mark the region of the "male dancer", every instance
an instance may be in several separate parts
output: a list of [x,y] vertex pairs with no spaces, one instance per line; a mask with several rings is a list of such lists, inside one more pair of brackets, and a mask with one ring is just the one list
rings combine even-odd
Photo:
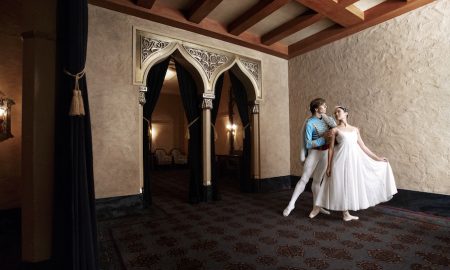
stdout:
[[[330,212],[324,209],[319,207],[314,204],[315,196],[318,194],[320,186],[320,182],[326,172],[328,151],[328,143],[326,138],[329,134],[329,129],[337,126],[334,119],[326,115],[326,105],[325,100],[321,98],[317,98],[310,102],[310,109],[312,116],[305,121],[305,126],[302,130],[302,141],[301,150],[301,161],[305,161],[303,170],[303,173],[300,179],[297,183],[291,199],[288,205],[283,212],[283,216],[288,216],[295,207],[295,202],[304,190],[306,185],[310,178],[314,173],[312,185],[313,201],[313,209],[310,214],[310,218],[314,218],[319,212],[326,214],[330,214]],[[306,152],[308,150],[306,160],[305,160]]]

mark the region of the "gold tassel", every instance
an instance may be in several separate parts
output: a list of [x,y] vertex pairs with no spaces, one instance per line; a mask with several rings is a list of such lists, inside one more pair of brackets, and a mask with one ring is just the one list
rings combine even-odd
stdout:
[[82,95],[81,90],[79,87],[79,79],[80,79],[85,75],[85,71],[84,70],[76,74],[72,74],[66,70],[64,70],[65,73],[75,78],[75,86],[73,92],[71,104],[69,112],[70,117],[71,116],[84,116],[85,114],[84,103]]
[[214,141],[217,141],[218,137],[218,135],[214,124],[212,122],[211,125],[213,127],[214,135]]
[[85,114],[84,103],[82,95],[81,90],[78,90],[78,98],[79,102],[78,100],[79,111],[79,115],[83,115],[84,116]]
[[71,105],[69,113],[69,115],[74,116],[78,115],[80,114],[79,109],[79,103],[78,94],[79,90],[75,90],[74,88],[73,93],[72,99],[71,101]]
[[243,139],[245,139],[245,129],[249,127],[250,125],[250,123],[248,123],[243,129]]
[[196,118],[191,122],[187,125],[186,136],[185,134],[186,139],[188,139],[189,141],[190,137],[189,127],[195,123],[199,118],[198,116],[197,118]]

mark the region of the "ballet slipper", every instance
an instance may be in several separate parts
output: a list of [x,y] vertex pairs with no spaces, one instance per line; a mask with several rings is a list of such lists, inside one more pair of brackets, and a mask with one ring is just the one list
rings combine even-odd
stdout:
[[346,211],[344,212],[343,213],[343,220],[345,221],[358,220],[359,218],[358,216],[354,216],[350,215],[351,214],[347,211]]
[[293,205],[292,207],[288,205],[284,210],[283,212],[283,216],[287,217],[295,207]]
[[328,215],[332,214],[330,212],[330,211],[327,210],[323,208],[320,208],[320,213]]
[[321,209],[320,207],[314,206],[312,211],[310,212],[309,217],[312,219],[313,218],[319,214]]

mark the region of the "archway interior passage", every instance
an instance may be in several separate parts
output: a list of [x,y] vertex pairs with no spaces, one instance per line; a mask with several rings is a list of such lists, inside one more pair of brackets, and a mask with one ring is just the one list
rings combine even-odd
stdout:
[[[145,94],[150,102],[144,105],[143,137],[143,154],[144,164],[143,169],[144,203],[150,205],[151,201],[150,173],[149,166],[154,159],[153,154],[167,156],[167,151],[162,147],[156,147],[155,143],[170,145],[167,139],[171,136],[163,136],[166,140],[157,142],[157,124],[168,133],[173,132],[177,128],[181,127],[181,120],[176,124],[169,125],[164,123],[164,119],[154,122],[152,116],[168,71],[171,73],[172,69],[168,68],[170,59],[174,60],[184,109],[187,121],[182,123],[189,132],[195,134],[188,141],[187,151],[184,144],[177,140],[178,148],[180,153],[187,152],[190,168],[189,201],[196,202],[207,200],[209,189],[213,183],[213,193],[218,191],[216,181],[212,181],[212,177],[217,179],[217,174],[215,150],[215,144],[211,145],[211,139],[205,134],[209,134],[211,128],[210,117],[212,96],[205,95],[207,82],[193,59],[189,58],[180,48],[176,48],[165,58],[159,55],[159,61],[152,66],[148,66],[144,74],[147,74],[147,87],[151,90]],[[251,191],[250,184],[251,171],[250,126],[250,121],[248,104],[250,99],[255,101],[257,92],[252,81],[242,64],[238,64],[235,57],[232,64],[228,64],[227,68],[216,74],[220,81],[220,86],[216,85],[221,91],[224,73],[225,71],[235,87],[231,87],[238,110],[240,118],[242,118],[241,125],[242,147],[234,150],[235,142],[237,142],[238,128],[236,124],[228,122],[234,130],[227,134],[233,141],[230,145],[233,149],[228,153],[236,154],[241,150],[242,154],[238,177],[242,191]],[[197,110],[199,106],[197,96],[203,97],[201,115]],[[203,126],[199,127],[199,118]],[[218,90],[213,88],[213,95]],[[203,176],[198,172],[202,170]],[[154,132],[156,138],[152,138]],[[228,68],[232,72],[227,72]],[[214,80],[216,84],[218,80]]]

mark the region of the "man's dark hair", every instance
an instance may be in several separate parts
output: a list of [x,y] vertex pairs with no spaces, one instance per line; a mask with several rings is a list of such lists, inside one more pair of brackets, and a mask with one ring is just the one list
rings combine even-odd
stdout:
[[313,100],[312,100],[310,104],[310,110],[313,115],[315,113],[315,109],[324,104],[325,103],[326,103],[325,99],[321,98],[317,98]]

